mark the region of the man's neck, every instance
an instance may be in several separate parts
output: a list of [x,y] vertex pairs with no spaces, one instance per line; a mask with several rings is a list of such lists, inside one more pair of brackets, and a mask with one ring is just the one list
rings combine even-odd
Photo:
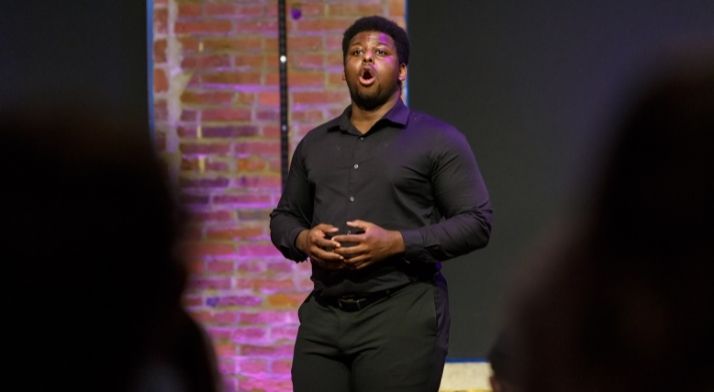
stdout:
[[392,109],[401,97],[401,93],[400,92],[393,95],[389,100],[379,107],[372,110],[367,110],[358,106],[353,102],[351,106],[351,114],[350,121],[360,133],[364,134],[368,132],[372,127],[378,121],[388,112]]

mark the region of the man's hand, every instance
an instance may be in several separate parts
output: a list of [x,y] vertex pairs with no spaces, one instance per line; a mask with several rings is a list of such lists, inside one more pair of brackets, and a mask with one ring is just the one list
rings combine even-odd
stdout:
[[344,261],[344,257],[338,254],[333,251],[341,246],[339,242],[326,238],[326,233],[333,233],[338,231],[338,228],[328,224],[319,224],[311,229],[306,229],[300,232],[296,240],[296,246],[310,257],[310,261],[314,264],[326,269],[340,269],[345,267]]
[[404,252],[405,248],[404,242],[400,232],[396,231],[386,230],[374,223],[358,220],[347,222],[348,226],[355,228],[362,229],[365,233],[359,234],[338,235],[331,238],[335,241],[343,243],[354,243],[354,246],[346,246],[337,248],[333,251],[344,258],[344,264],[349,267],[357,269],[361,269],[394,255]]

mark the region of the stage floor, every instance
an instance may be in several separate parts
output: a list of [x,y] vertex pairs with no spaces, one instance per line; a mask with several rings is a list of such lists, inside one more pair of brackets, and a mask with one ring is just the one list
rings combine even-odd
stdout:
[[447,362],[444,371],[439,392],[491,392],[491,388],[489,382],[489,378],[491,371],[489,364],[486,362],[467,362],[460,361],[456,362]]

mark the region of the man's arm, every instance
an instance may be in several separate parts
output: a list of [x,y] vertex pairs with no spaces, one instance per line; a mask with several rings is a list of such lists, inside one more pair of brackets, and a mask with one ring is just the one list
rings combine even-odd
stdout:
[[492,217],[492,211],[489,194],[473,153],[465,137],[459,132],[453,129],[444,135],[434,152],[434,168],[432,180],[437,207],[444,217],[443,221],[420,228],[401,231],[405,247],[405,257],[409,260],[431,262],[446,260],[486,246],[490,237]]
[[271,241],[286,258],[299,262],[304,261],[309,257],[324,268],[334,269],[343,267],[343,257],[329,250],[341,246],[338,242],[325,238],[326,233],[337,231],[336,227],[326,224],[319,224],[311,228],[314,192],[307,178],[303,157],[303,146],[301,142],[297,147],[293,157],[286,185],[278,205],[270,214]]
[[303,144],[299,143],[294,152],[286,184],[277,207],[270,213],[270,226],[271,240],[278,250],[287,258],[298,262],[306,260],[308,255],[297,246],[298,235],[304,230],[310,230],[313,211],[313,191],[307,177],[303,159]]

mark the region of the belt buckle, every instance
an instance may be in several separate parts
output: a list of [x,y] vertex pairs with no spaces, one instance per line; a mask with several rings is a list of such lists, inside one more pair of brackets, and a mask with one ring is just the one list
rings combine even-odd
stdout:
[[353,311],[360,310],[366,305],[367,299],[366,297],[359,298],[339,297],[335,299],[339,308],[346,311]]

